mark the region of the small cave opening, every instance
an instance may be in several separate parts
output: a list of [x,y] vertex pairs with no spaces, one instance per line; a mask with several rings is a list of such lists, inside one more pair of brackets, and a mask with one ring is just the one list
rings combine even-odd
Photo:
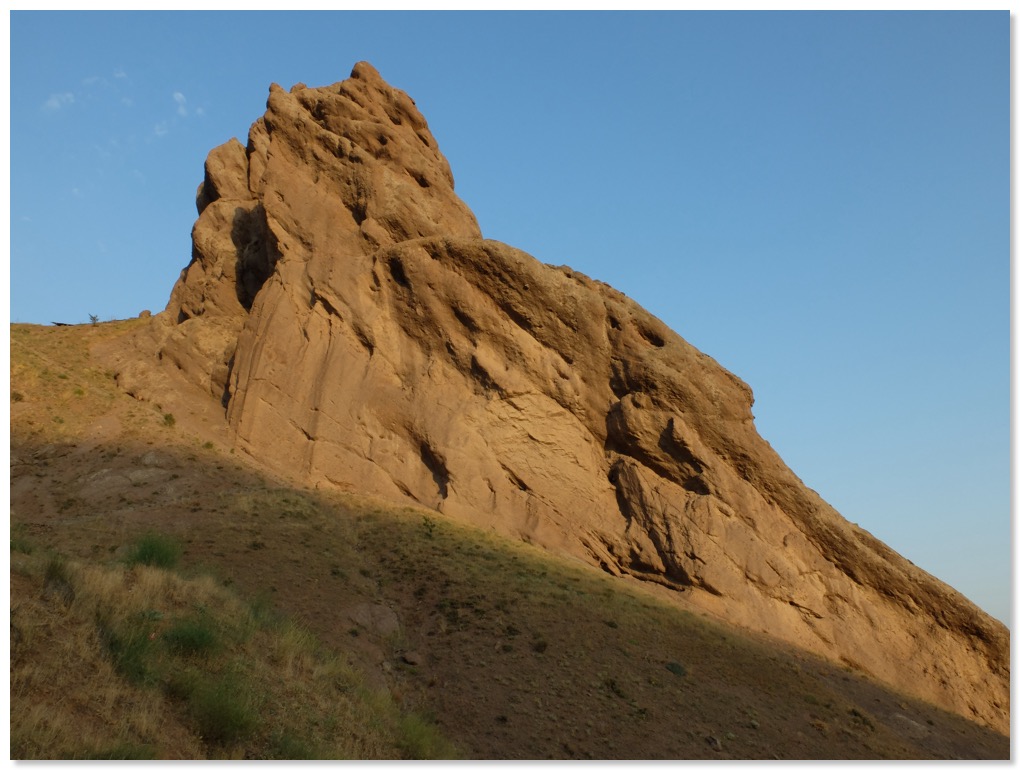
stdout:
[[392,277],[399,285],[409,289],[411,288],[411,284],[402,261],[399,257],[394,257],[389,260],[388,266]]
[[235,248],[236,258],[236,277],[235,290],[238,301],[246,311],[250,311],[256,295],[275,270],[275,264],[279,257],[278,251],[270,242],[264,210],[260,204],[249,210],[243,207],[236,207],[231,232],[231,238]]

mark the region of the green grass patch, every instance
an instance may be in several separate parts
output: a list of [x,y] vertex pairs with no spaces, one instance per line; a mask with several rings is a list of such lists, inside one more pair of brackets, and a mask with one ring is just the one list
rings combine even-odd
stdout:
[[144,535],[137,541],[127,557],[128,565],[141,564],[167,569],[176,567],[182,552],[181,544],[174,538],[157,533],[149,533]]
[[133,628],[122,630],[113,627],[104,621],[99,621],[100,636],[104,643],[116,671],[131,683],[138,684],[147,684],[153,681],[154,675],[151,669],[151,659],[153,651],[152,635],[147,624],[141,624]]
[[258,727],[259,721],[256,699],[250,687],[236,671],[228,670],[218,677],[210,679],[194,679],[187,699],[189,711],[197,723],[199,734],[208,742],[223,744],[236,742],[252,735]]
[[399,721],[397,734],[398,745],[406,759],[451,759],[456,757],[456,752],[452,744],[440,733],[436,727],[417,714],[403,714]]
[[272,735],[270,749],[270,758],[276,760],[312,760],[325,758],[307,739],[288,729],[282,729]]
[[25,528],[23,524],[12,522],[10,530],[10,547],[11,551],[29,555],[34,551],[34,543],[25,535]]
[[191,656],[206,655],[215,652],[220,645],[220,641],[212,622],[206,617],[180,619],[163,632],[162,637],[164,643],[172,653],[182,656]]

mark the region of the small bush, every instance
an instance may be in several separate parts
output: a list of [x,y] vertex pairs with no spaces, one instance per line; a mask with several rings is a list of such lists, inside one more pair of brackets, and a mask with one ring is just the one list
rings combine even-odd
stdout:
[[139,539],[127,558],[128,564],[142,564],[167,569],[175,567],[181,555],[181,546],[176,540],[170,537],[156,533],[149,533]]
[[199,732],[206,741],[223,744],[233,742],[249,736],[256,730],[258,721],[255,705],[248,689],[235,673],[227,672],[215,681],[197,680],[188,698],[190,710],[198,725]]
[[70,583],[70,576],[65,562],[60,556],[54,556],[46,563],[44,579],[46,583],[58,582],[59,583]]
[[149,664],[152,642],[148,628],[140,626],[125,632],[118,631],[101,622],[100,631],[117,673],[135,684],[149,683],[153,678]]
[[313,760],[322,758],[305,740],[287,729],[283,729],[272,736],[271,747],[271,758],[279,760]]
[[172,413],[166,413],[163,418],[164,424],[168,427],[172,427],[176,424],[176,419]]
[[447,759],[454,758],[456,753],[449,741],[442,736],[434,725],[427,722],[420,716],[416,714],[405,714],[400,719],[398,730],[398,746],[407,759]]
[[33,552],[34,548],[31,542],[19,533],[12,531],[10,541],[10,550],[29,555]]
[[180,620],[164,632],[162,636],[164,642],[172,653],[183,656],[196,656],[210,653],[218,647],[219,641],[210,621],[203,618]]
[[432,539],[434,536],[436,525],[435,521],[426,515],[427,516],[423,516],[422,522],[426,537]]
[[665,668],[672,673],[677,676],[685,676],[687,672],[685,668],[678,662],[673,661],[666,664]]
[[58,556],[53,556],[47,563],[45,568],[43,596],[48,597],[56,597],[66,605],[70,605],[74,601],[75,593],[71,581],[70,574],[63,559]]

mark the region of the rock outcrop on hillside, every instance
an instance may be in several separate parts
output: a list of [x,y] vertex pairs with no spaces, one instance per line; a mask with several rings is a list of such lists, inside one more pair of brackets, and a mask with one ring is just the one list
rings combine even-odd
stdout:
[[[798,479],[754,429],[750,388],[618,291],[567,268],[552,268],[509,246],[483,238],[473,214],[455,194],[451,171],[414,102],[361,62],[347,81],[321,88],[271,86],[266,113],[252,125],[246,147],[234,139],[210,152],[198,193],[193,255],[169,301],[145,332],[166,373],[178,372],[220,401],[238,447],[267,465],[311,482],[425,505],[437,511],[678,592],[690,603],[736,623],[860,668],[893,685],[1006,732],[1009,718],[1009,632],[961,596],[844,519]],[[125,388],[143,398],[155,380],[136,365],[123,365],[118,376]]]

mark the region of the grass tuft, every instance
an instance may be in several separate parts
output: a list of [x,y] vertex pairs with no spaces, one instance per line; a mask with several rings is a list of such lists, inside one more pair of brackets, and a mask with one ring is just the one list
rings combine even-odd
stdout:
[[72,585],[71,576],[65,561],[59,556],[52,556],[45,565],[43,595],[47,597],[56,597],[67,606],[74,602],[75,592]]
[[152,646],[151,632],[145,627],[137,626],[125,632],[116,629],[105,620],[98,621],[100,635],[109,654],[116,671],[127,680],[135,684],[145,684],[151,682],[153,678],[149,663]]
[[183,656],[194,656],[210,654],[219,647],[219,640],[213,625],[210,620],[204,617],[179,619],[162,634],[162,638],[167,647],[172,653]]
[[398,727],[398,746],[407,759],[455,759],[457,753],[452,745],[437,729],[434,725],[428,722],[420,716],[414,713],[401,715]]
[[180,558],[182,549],[178,541],[170,537],[157,533],[148,533],[139,539],[127,557],[128,565],[141,564],[158,567],[164,569],[171,569],[176,566]]
[[248,684],[234,671],[228,671],[215,679],[196,679],[192,681],[192,689],[188,696],[188,707],[197,724],[201,736],[208,742],[221,744],[232,743],[250,736],[257,728],[259,722],[255,699]]
[[271,739],[270,758],[277,760],[312,760],[325,758],[303,738],[289,730],[283,729],[273,734]]
[[115,745],[111,747],[87,752],[71,758],[76,759],[109,761],[107,760],[152,760],[157,759],[157,751],[151,746],[125,743]]

